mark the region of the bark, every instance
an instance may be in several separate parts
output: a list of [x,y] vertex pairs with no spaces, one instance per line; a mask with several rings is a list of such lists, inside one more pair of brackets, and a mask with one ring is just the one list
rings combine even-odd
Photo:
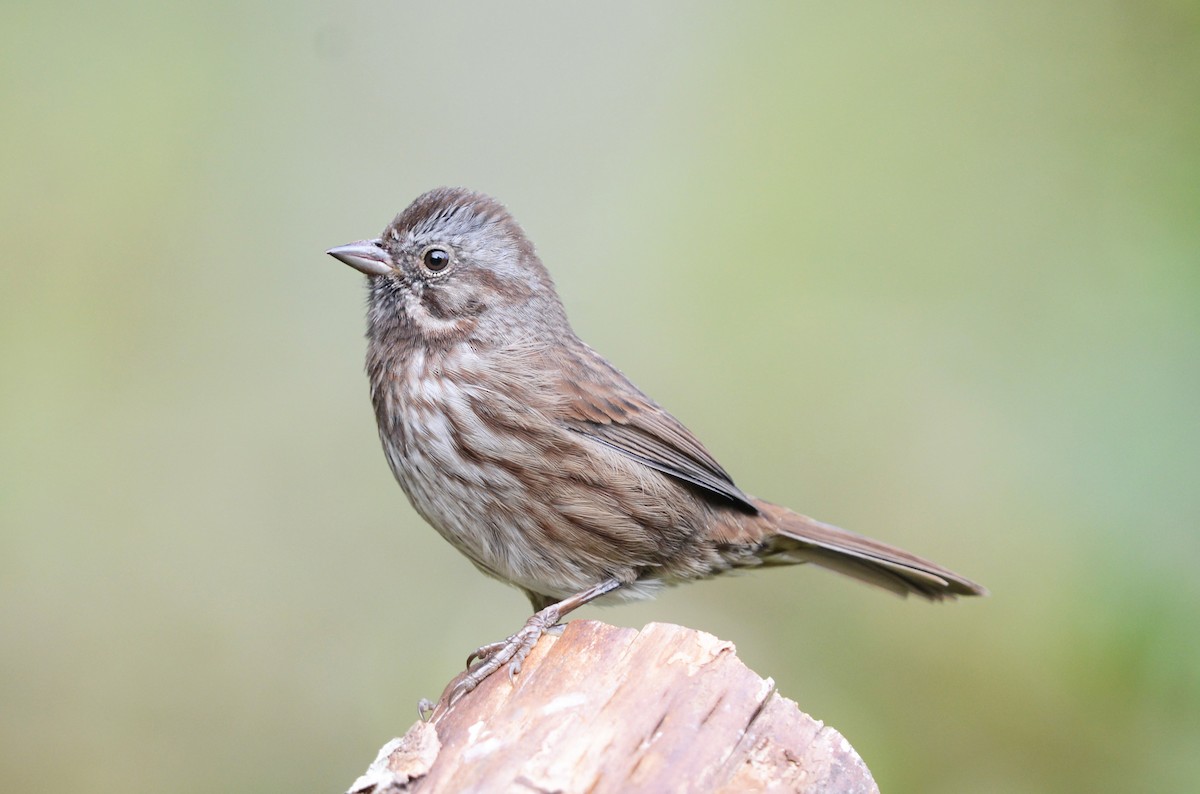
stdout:
[[805,714],[739,660],[732,644],[682,626],[651,624],[639,631],[579,620],[569,623],[561,636],[543,636],[512,683],[502,669],[450,708],[440,702],[430,722],[416,722],[405,735],[386,744],[373,765],[349,790],[350,794],[473,792],[706,792],[786,791],[868,794],[879,792],[865,764],[840,733]]

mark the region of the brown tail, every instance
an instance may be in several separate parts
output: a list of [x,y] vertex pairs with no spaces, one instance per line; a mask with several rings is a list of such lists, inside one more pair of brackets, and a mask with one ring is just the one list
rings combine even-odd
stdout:
[[987,595],[985,588],[941,566],[888,544],[859,535],[796,513],[786,508],[755,499],[760,511],[772,519],[779,534],[769,541],[765,562],[809,562],[904,596],[913,593],[934,601],[961,596]]

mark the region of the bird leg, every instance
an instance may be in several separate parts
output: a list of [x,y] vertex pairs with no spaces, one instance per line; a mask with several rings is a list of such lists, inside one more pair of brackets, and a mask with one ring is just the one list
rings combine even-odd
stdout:
[[[543,634],[551,631],[565,615],[597,598],[611,592],[621,586],[621,582],[613,577],[588,589],[542,609],[529,618],[523,628],[505,640],[482,646],[471,653],[467,659],[468,672],[452,685],[447,704],[452,705],[492,674],[507,664],[510,681],[520,672],[523,661]],[[478,659],[478,664],[471,666]]]

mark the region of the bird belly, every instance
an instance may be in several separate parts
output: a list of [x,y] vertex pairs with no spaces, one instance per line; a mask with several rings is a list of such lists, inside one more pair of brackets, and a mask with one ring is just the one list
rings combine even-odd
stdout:
[[706,523],[705,506],[676,481],[550,420],[537,409],[537,392],[511,383],[507,389],[483,388],[490,381],[470,352],[460,349],[435,360],[422,356],[410,360],[374,391],[384,450],[393,472],[416,510],[449,542],[487,574],[531,592],[557,598],[567,597],[614,577],[626,585],[604,600],[617,601],[650,597],[664,584],[711,575],[710,549],[695,544],[697,528]]
[[[565,597],[591,587],[611,575],[621,566],[605,566],[571,553],[570,545],[557,542],[556,526],[561,520],[555,509],[530,487],[529,478],[545,480],[545,471],[533,471],[530,464],[532,450],[519,438],[505,438],[503,430],[491,429],[474,413],[468,391],[449,379],[424,379],[418,391],[410,391],[410,400],[396,407],[395,418],[404,424],[402,434],[380,432],[385,454],[395,477],[418,513],[448,541],[486,574],[527,590],[555,597]],[[629,572],[623,578],[637,578]]]

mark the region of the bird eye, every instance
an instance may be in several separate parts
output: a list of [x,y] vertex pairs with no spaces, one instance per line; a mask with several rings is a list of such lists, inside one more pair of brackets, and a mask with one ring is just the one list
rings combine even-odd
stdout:
[[443,270],[450,264],[451,260],[450,254],[444,249],[435,247],[427,250],[423,255],[423,261],[426,268],[432,272],[439,272]]

